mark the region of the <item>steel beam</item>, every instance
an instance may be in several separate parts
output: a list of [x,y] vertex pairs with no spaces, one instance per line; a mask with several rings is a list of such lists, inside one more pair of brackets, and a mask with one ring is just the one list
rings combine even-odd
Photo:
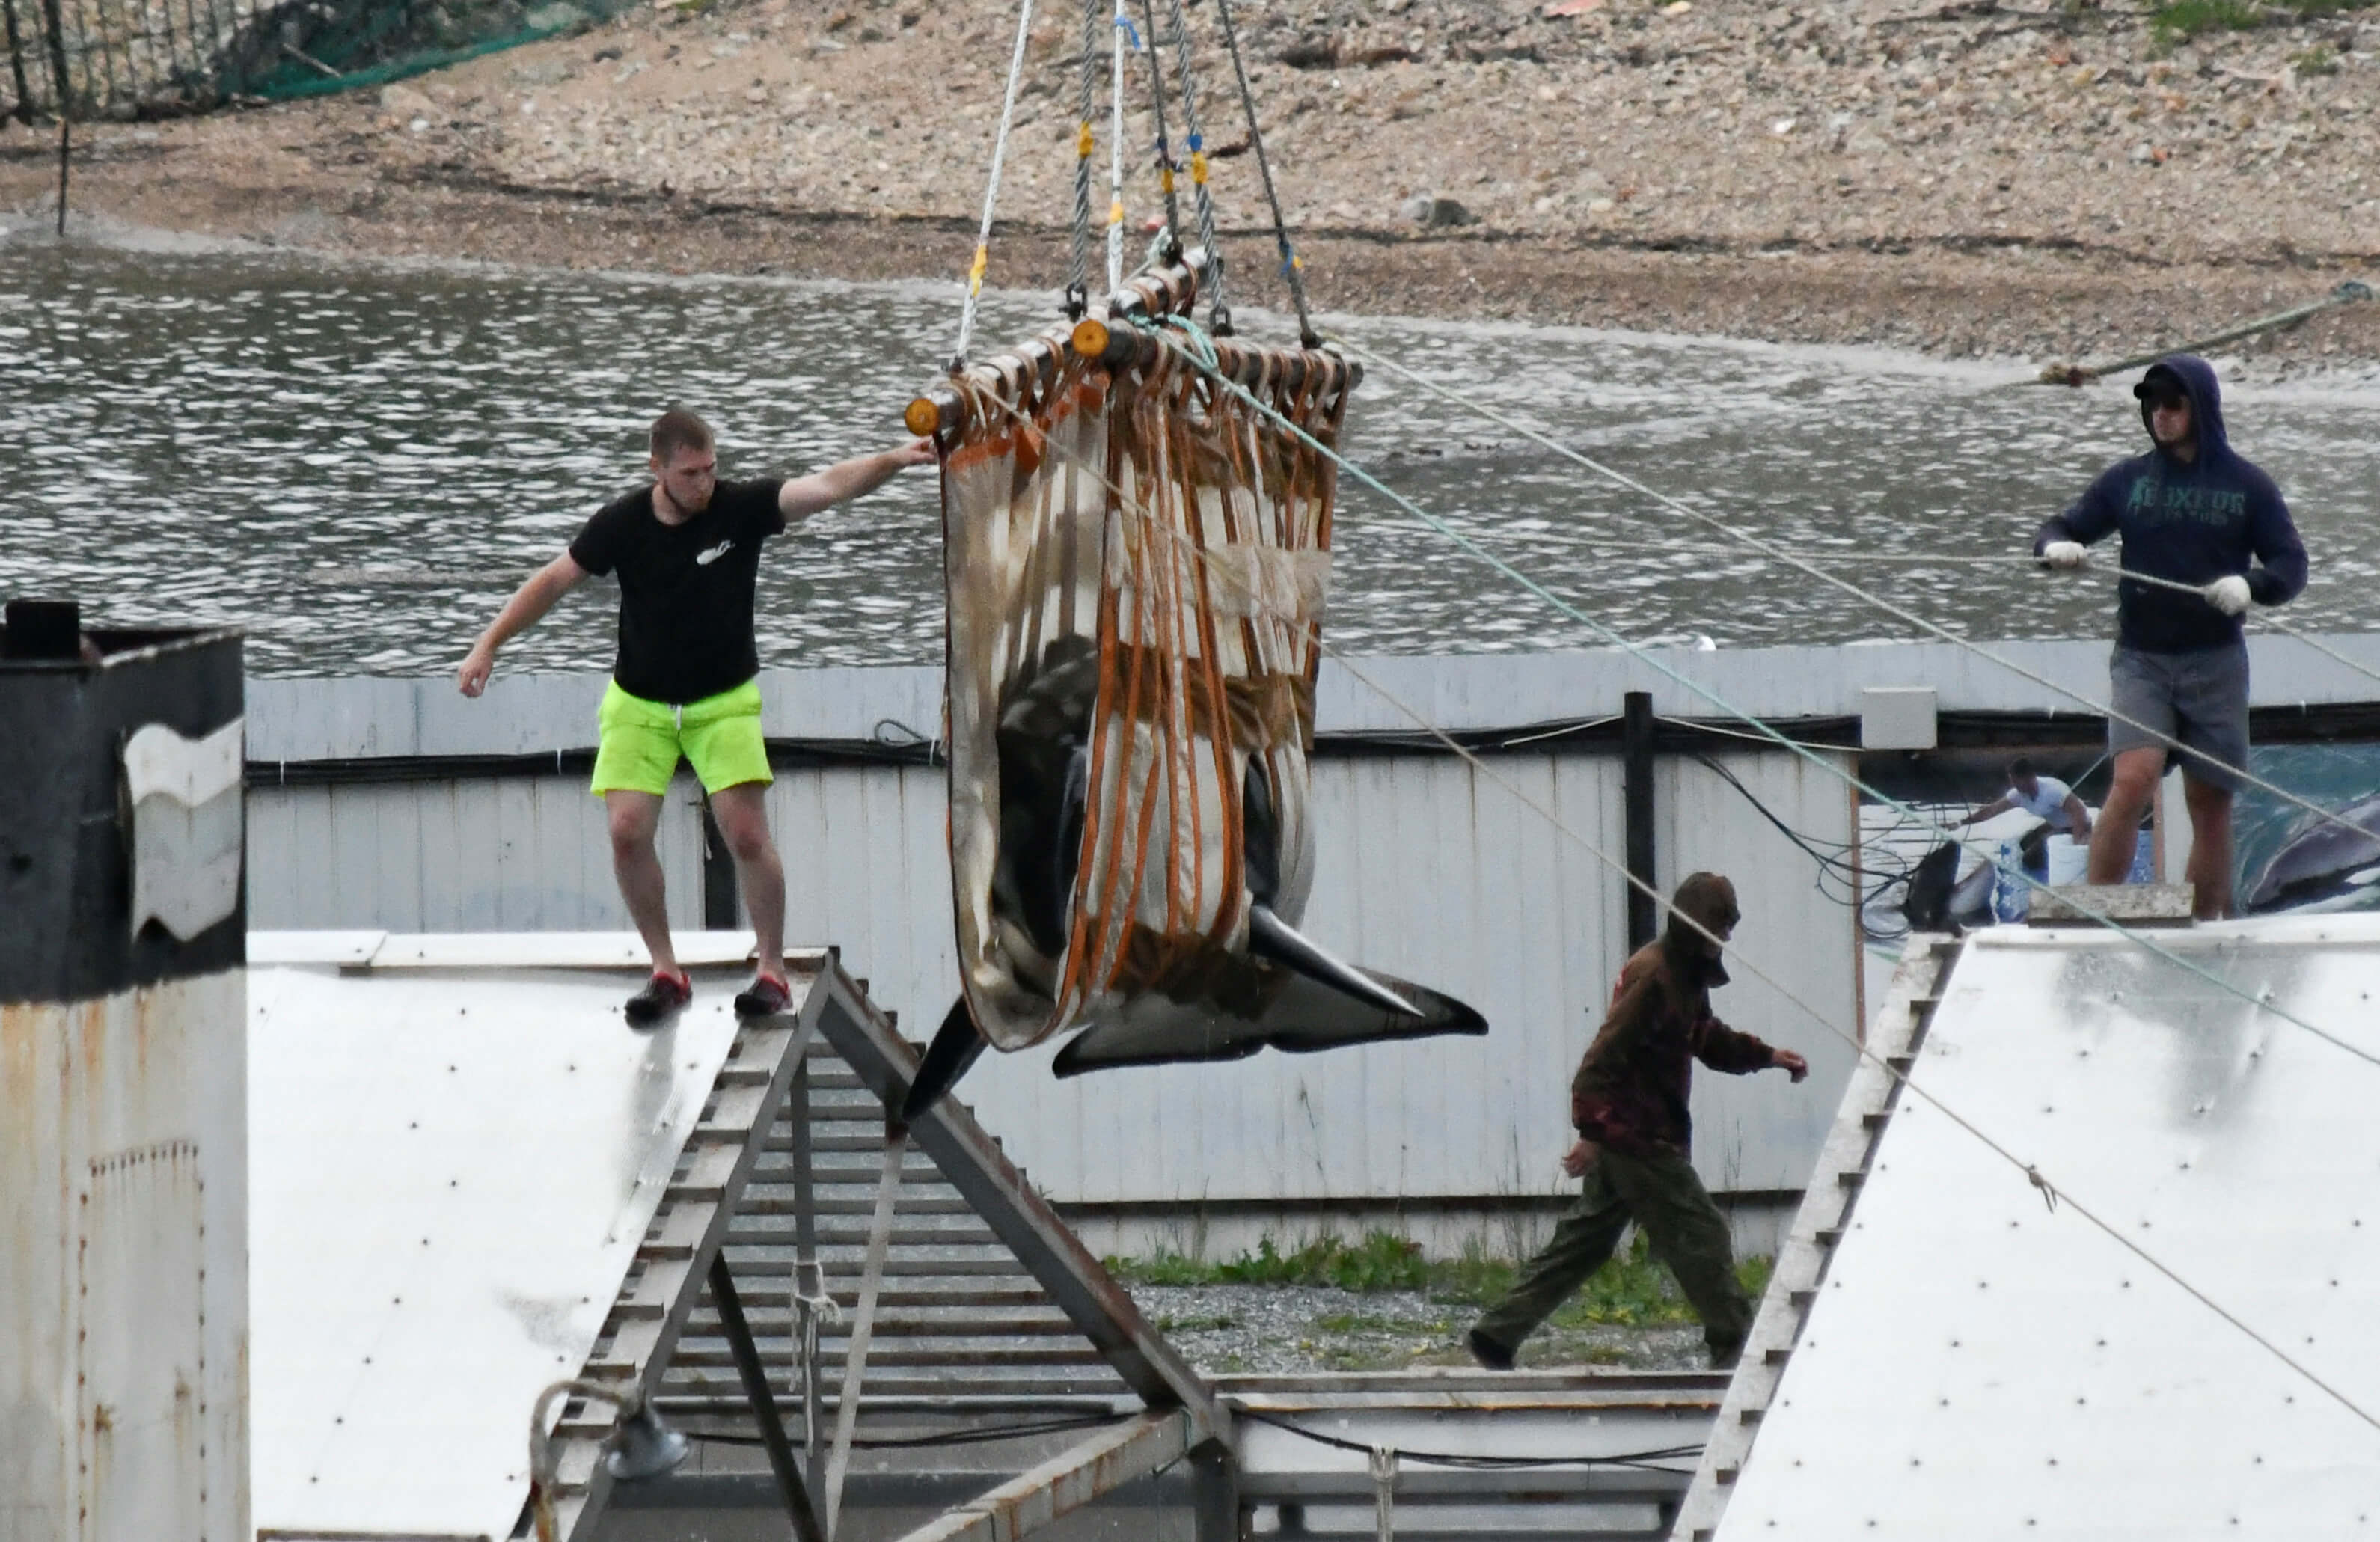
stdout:
[[1109,1492],[1162,1470],[1188,1454],[1193,1439],[1192,1420],[1184,1409],[1148,1412],[1123,1425],[1106,1430],[910,1533],[903,1542],[1013,1542]]
[[744,1316],[728,1261],[723,1251],[713,1254],[708,1274],[710,1291],[750,1403],[787,1514],[799,1542],[825,1542],[823,1534],[777,1410],[767,1376]]
[[[1230,1420],[1205,1382],[1148,1322],[1133,1301],[963,1106],[945,1098],[910,1127],[914,1140],[1136,1394],[1154,1408],[1182,1408],[1191,1418],[1192,1446],[1230,1439]],[[917,1065],[917,1052],[844,983],[837,966],[820,982],[827,997],[817,1023],[828,1042],[888,1109],[900,1107]]]

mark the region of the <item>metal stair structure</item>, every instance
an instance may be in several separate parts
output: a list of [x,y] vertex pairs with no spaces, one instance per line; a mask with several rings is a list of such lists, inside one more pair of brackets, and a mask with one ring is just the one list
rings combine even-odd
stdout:
[[[928,1154],[913,1147],[903,1152],[894,1220],[867,1364],[862,1415],[931,1411],[941,1415],[1102,1412],[1132,1400],[1130,1390]],[[801,1360],[793,1286],[804,1226],[841,1318],[822,1323],[818,1365],[822,1409],[831,1420],[836,1409],[887,1135],[883,1106],[829,1043],[813,1038],[735,1208],[723,1245],[756,1344],[791,1399],[799,1387]],[[746,1400],[715,1305],[705,1299],[689,1318],[662,1385],[661,1405],[670,1415],[746,1417]],[[797,1409],[788,1421],[799,1439],[808,1436]]]
[[[1199,1474],[1227,1475],[1227,1413],[962,1105],[946,1099],[894,1144],[885,1111],[901,1103],[918,1056],[829,951],[787,956],[797,999],[784,1014],[744,1022],[581,1375],[634,1390],[666,1415],[759,1433],[797,1530],[815,1531],[813,1479],[799,1473],[790,1449],[795,1429],[815,1458],[835,1416],[855,1328],[854,1283],[862,1272],[889,1148],[898,1152],[892,1211],[859,1403],[862,1415],[931,1414],[945,1425],[994,1413],[1144,1413],[945,1517],[949,1536],[1014,1536],[1021,1517],[1037,1524],[1189,1454]],[[590,1537],[613,1486],[602,1457],[615,1417],[602,1402],[570,1401],[554,1429],[554,1536]],[[821,1333],[813,1389],[803,1398],[795,1263],[814,1257],[843,1320]],[[537,1536],[535,1504],[525,1506],[514,1537]],[[1201,1508],[1238,1507],[1225,1481]]]

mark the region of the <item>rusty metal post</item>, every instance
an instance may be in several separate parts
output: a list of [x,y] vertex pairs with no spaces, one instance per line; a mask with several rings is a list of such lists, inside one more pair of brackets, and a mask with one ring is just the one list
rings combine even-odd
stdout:
[[723,1249],[714,1256],[708,1275],[710,1293],[759,1430],[783,1500],[799,1542],[824,1542],[823,1534],[777,1410],[766,1374],[744,1313]]
[[1624,695],[1622,718],[1625,860],[1631,881],[1626,884],[1627,944],[1630,953],[1654,940],[1658,929],[1658,908],[1650,889],[1657,885],[1654,783],[1654,719],[1650,693],[1633,690]]
[[1242,1542],[1245,1533],[1245,1511],[1242,1502],[1235,1458],[1227,1444],[1215,1440],[1190,1452],[1196,1542]]

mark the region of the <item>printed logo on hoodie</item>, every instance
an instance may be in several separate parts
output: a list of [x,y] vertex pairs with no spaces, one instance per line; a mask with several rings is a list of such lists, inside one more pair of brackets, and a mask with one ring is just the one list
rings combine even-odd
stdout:
[[2126,512],[2147,515],[2149,523],[2159,525],[2185,521],[2223,527],[2246,517],[2246,494],[2240,491],[2165,483],[2149,475],[2134,480],[2127,499]]

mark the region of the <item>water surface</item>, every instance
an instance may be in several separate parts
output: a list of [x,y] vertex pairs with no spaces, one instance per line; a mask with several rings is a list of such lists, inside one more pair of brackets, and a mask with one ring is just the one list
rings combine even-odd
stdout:
[[[664,402],[692,405],[721,428],[722,473],[751,476],[817,465],[897,440],[899,408],[937,373],[956,329],[954,285],[851,285],[329,262],[273,253],[53,244],[18,226],[0,241],[0,592],[73,595],[106,622],[240,625],[260,674],[444,672],[522,577],[561,550],[592,508],[638,480],[643,427]],[[1831,569],[1941,625],[1979,637],[2105,635],[2112,599],[2107,585],[1947,559],[2021,551],[2036,523],[2143,438],[2124,389],[1994,389],[2013,368],[1944,367],[1876,354],[1549,328],[1344,319],[1338,331],[1533,423],[1706,514],[1841,565]],[[1736,549],[1686,516],[1604,482],[1378,370],[1358,394],[1348,445],[1387,484],[1503,554],[1553,591],[1633,639],[1746,645],[1916,636],[1916,627],[1802,573]],[[915,472],[880,495],[823,516],[769,552],[760,592],[762,657],[770,664],[917,662],[940,657],[941,581],[933,479]],[[1354,653],[1581,649],[1605,642],[1351,480],[1344,487],[1329,638]],[[2317,560],[2297,624],[2347,631],[2380,625],[2380,391],[2234,389],[2235,440],[2281,481]],[[505,651],[504,668],[592,669],[609,664],[614,589],[598,581]],[[1049,322],[1048,297],[991,295],[978,334],[989,347]],[[1243,310],[1244,332],[1280,337],[1278,320]]]

